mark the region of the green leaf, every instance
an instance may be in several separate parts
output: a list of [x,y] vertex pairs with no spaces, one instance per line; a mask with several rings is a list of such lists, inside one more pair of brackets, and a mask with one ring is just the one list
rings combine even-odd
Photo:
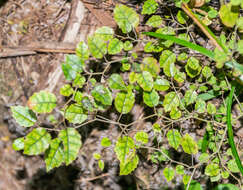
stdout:
[[185,134],[181,140],[180,139],[180,144],[181,144],[183,149],[185,153],[190,154],[197,154],[198,152],[198,146],[197,144],[189,134]]
[[98,165],[101,171],[105,170],[104,169],[104,161],[103,160],[99,160],[98,163]]
[[99,160],[101,159],[101,155],[97,153],[94,153],[93,156],[94,159]]
[[37,113],[48,113],[52,112],[52,111],[56,106],[56,100],[57,102],[55,95],[49,92],[43,91],[39,91],[41,92],[35,93],[29,98],[28,103],[28,107]]
[[[243,30],[243,17],[239,17],[237,21],[237,25],[239,32],[241,32],[242,34]],[[242,4],[243,6],[243,1]]]
[[134,93],[130,92],[120,92],[118,93],[117,94],[115,100],[115,107],[117,111],[123,114],[125,114],[129,113],[133,106],[135,102],[135,97]]
[[143,72],[138,74],[137,77],[137,81],[141,88],[143,88],[144,91],[151,91],[153,87],[153,78],[151,74],[147,71],[143,71]]
[[190,89],[188,90],[187,90],[185,94],[184,99],[186,106],[187,106],[194,103],[195,102],[197,98],[197,94],[196,89]]
[[114,30],[112,28],[105,26],[98,28],[95,32],[95,34],[96,36],[101,38],[105,41],[111,40],[113,38]]
[[131,173],[135,168],[136,170],[137,164],[138,166],[139,159],[137,155],[136,154],[133,158],[128,160],[129,161],[124,162],[120,162],[120,175],[127,175]]
[[12,145],[13,149],[16,151],[23,150],[24,148],[24,137],[19,138],[15,139]]
[[[160,162],[167,161],[169,156],[168,150],[167,150],[163,148],[161,151],[162,152],[157,151],[152,154],[150,158],[152,162],[159,164],[158,163]],[[163,151],[163,155],[162,153]]]
[[86,81],[85,77],[79,74],[77,74],[73,82],[73,86],[75,87],[82,88]]
[[60,131],[58,137],[62,142],[64,147],[63,152],[64,150],[64,158],[66,165],[68,165],[73,161],[75,160],[78,154],[80,148],[82,144],[81,139],[81,137],[77,130],[73,128],[67,128],[65,129]]
[[156,78],[156,79],[153,86],[154,86],[154,89],[160,91],[165,91],[169,89],[170,88],[170,84],[168,80],[160,78]]
[[163,174],[166,179],[168,182],[172,180],[174,177],[174,170],[171,168],[166,167],[163,171]]
[[121,90],[122,90],[126,91],[127,89],[124,82],[122,78],[119,74],[115,73],[116,74],[112,74],[108,80],[109,87],[112,89]]
[[125,163],[126,160],[130,157],[134,157],[135,153],[135,146],[134,142],[132,138],[127,136],[122,136],[124,137],[119,137],[116,143],[114,150],[118,159],[119,160],[124,163]]
[[157,60],[155,58],[151,57],[145,57],[143,60],[143,64],[141,64],[141,70],[150,72],[153,77],[157,77],[160,71],[160,68],[158,64],[157,65]]
[[148,26],[155,27],[159,27],[162,23],[162,18],[161,17],[157,15],[152,15],[154,16],[150,17],[146,23]]
[[233,173],[237,173],[240,172],[240,171],[237,165],[235,160],[233,158],[231,161],[230,159],[227,163],[227,166],[229,170]]
[[45,153],[45,158],[46,168],[47,172],[56,167],[59,167],[62,163],[64,160],[64,156],[63,147],[60,140],[57,137],[50,142],[50,146],[48,150]]
[[146,0],[143,6],[142,13],[143,14],[147,14],[149,15],[155,13],[158,7],[158,3],[154,0]]
[[142,143],[143,144],[147,144],[148,143],[149,137],[147,133],[143,131],[140,131],[136,133],[135,136],[136,141]]
[[205,93],[200,94],[198,95],[198,99],[201,99],[205,101],[212,99],[220,95],[220,93],[216,91],[212,90],[210,90]]
[[180,118],[181,117],[181,113],[180,109],[179,111],[177,107],[173,107],[171,110],[170,115],[171,119],[174,119],[175,120]]
[[183,61],[187,60],[188,56],[187,53],[183,52],[182,53],[181,52],[177,58],[178,61]]
[[153,124],[153,129],[154,133],[161,133],[161,128],[159,124],[158,123],[154,123],[156,124]]
[[204,100],[200,99],[199,98],[196,102],[195,107],[195,111],[197,111],[199,113],[204,113],[206,108],[206,102]]
[[79,58],[83,61],[85,61],[89,59],[89,50],[87,44],[85,42],[81,42],[77,45],[76,49],[76,53]]
[[137,27],[139,23],[139,16],[133,9],[121,4],[117,4],[114,10],[114,18],[119,27],[122,31],[123,33],[127,33],[131,32],[133,28]]
[[102,137],[101,144],[103,147],[109,147],[111,144],[111,142],[109,138],[105,137],[103,139]]
[[71,104],[65,111],[64,115],[65,117],[70,123],[79,124],[83,123],[87,118],[87,115],[80,105],[76,104]]
[[183,12],[179,10],[176,16],[179,23],[181,24],[185,24],[188,19],[188,17],[185,12]]
[[25,138],[24,143],[24,154],[31,155],[37,155],[43,153],[49,146],[50,140],[51,142],[51,137],[49,133],[43,128],[35,128],[37,129],[33,129]]
[[174,77],[175,81],[177,81],[179,83],[183,83],[184,82],[186,78],[186,74],[183,72],[179,72],[177,71]]
[[108,52],[110,55],[114,55],[119,53],[121,52],[123,48],[123,44],[122,41],[118,40],[120,39],[114,38],[111,40],[110,41],[108,45]]
[[215,54],[214,59],[216,62],[216,67],[218,68],[222,68],[224,66],[225,62],[227,62],[229,60],[228,55],[217,48],[214,49],[214,56]]
[[132,42],[127,40],[127,42],[126,40],[123,44],[123,47],[125,51],[129,51],[132,50],[133,46]]
[[201,163],[207,163],[210,157],[207,153],[202,153],[199,157],[200,164]]
[[176,55],[172,52],[169,50],[164,50],[160,57],[159,63],[160,61],[160,67],[164,69],[163,70],[166,75],[166,76],[170,77],[175,75],[176,71],[175,65],[174,64],[176,60]]
[[213,19],[217,17],[218,13],[218,11],[213,8],[212,7],[208,13],[208,17],[211,19]]
[[180,175],[183,175],[185,173],[184,170],[184,166],[182,165],[177,165],[176,168],[176,173]]
[[159,97],[160,98],[157,92],[153,89],[151,92],[148,92],[144,91],[143,93],[143,97],[144,103],[150,107],[154,107],[158,105],[159,101]]
[[188,75],[189,76],[192,78],[193,78],[200,74],[201,68],[200,64],[199,66],[199,61],[195,58],[194,57],[190,57],[187,62],[186,66],[185,67],[186,72]]
[[163,104],[165,112],[172,111],[170,110],[174,107],[178,107],[180,103],[179,100],[179,98],[175,92],[170,92],[166,94],[164,99]]
[[37,118],[34,112],[27,107],[19,106],[11,106],[11,109],[12,115],[18,124],[25,127],[30,127],[34,125],[37,120]]
[[243,40],[239,40],[237,43],[237,51],[241,54],[243,54]]
[[236,23],[239,13],[239,7],[234,6],[233,7],[231,3],[227,3],[229,4],[225,4],[220,7],[219,14],[220,18],[222,22],[225,26],[230,27],[232,28]]
[[108,88],[107,88],[102,85],[99,85],[95,87],[91,92],[92,96],[98,101],[105,105],[112,105],[112,95]]
[[220,173],[220,169],[218,164],[215,163],[211,163],[207,165],[205,169],[205,174],[209,176],[216,176]]
[[129,82],[130,84],[134,84],[137,80],[137,74],[135,72],[131,72],[129,75]]
[[187,185],[190,179],[190,176],[185,174],[184,176],[183,174],[183,184]]
[[216,112],[216,108],[214,104],[210,103],[208,103],[207,106],[207,112],[210,114],[215,114]]
[[232,184],[221,184],[219,185],[212,190],[241,190],[239,188]]
[[83,93],[79,91],[76,91],[74,95],[74,101],[78,103],[80,103],[83,97]]
[[81,102],[82,107],[87,110],[91,112],[95,111],[94,110],[93,102],[91,101],[89,97],[85,96],[86,97],[82,97]]
[[60,94],[64,96],[68,96],[67,97],[73,94],[74,90],[73,92],[73,89],[70,84],[65,84],[67,85],[62,86],[60,90]]
[[202,75],[207,79],[212,76],[212,71],[210,67],[206,66],[202,69]]
[[193,180],[191,182],[188,190],[203,190],[203,189],[200,183]]
[[94,35],[89,37],[88,38],[88,44],[90,52],[92,55],[94,57],[98,59],[104,58],[103,57],[107,52],[107,45],[105,41],[100,37],[96,35]]
[[170,145],[171,146],[176,150],[179,148],[180,142],[182,137],[181,136],[178,130],[174,129],[173,130],[169,130],[167,134],[167,138]]
[[228,171],[221,171],[222,178],[225,179],[229,178],[230,175]]
[[64,75],[66,79],[67,80],[71,80],[75,79],[75,78],[78,72],[79,73],[83,72],[84,63],[85,62],[81,60],[81,58],[76,55],[67,55],[66,58],[66,63],[64,63],[62,64],[62,68]]
[[173,42],[178,44],[184,46],[201,53],[202,54],[209,57],[209,58],[214,59],[214,53],[211,51],[205,48],[195,44],[187,41],[185,40],[180,39],[177,37],[172,36],[170,35],[157,33],[155,32],[144,32],[143,34],[154,37],[162,39],[169,40],[173,41]]

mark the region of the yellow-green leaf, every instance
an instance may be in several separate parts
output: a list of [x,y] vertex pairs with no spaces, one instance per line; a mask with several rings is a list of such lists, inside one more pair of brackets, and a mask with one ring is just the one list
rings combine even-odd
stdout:
[[110,41],[108,47],[108,52],[110,55],[114,55],[119,53],[121,52],[123,48],[123,44],[122,41],[118,40],[120,39],[114,38],[111,40]]
[[150,17],[146,23],[148,26],[155,27],[159,27],[162,23],[162,18],[158,15],[152,15],[154,16]]
[[106,26],[104,26],[99,28],[95,31],[95,35],[101,38],[105,41],[107,41],[111,39],[112,39],[114,32],[115,31],[111,28]]
[[155,13],[158,7],[158,3],[154,0],[146,0],[143,6],[142,14],[147,14],[149,15]]
[[172,111],[170,110],[174,107],[178,107],[180,102],[179,103],[179,98],[175,92],[168,92],[170,93],[166,94],[164,99],[163,104],[165,112]]
[[104,58],[103,57],[107,52],[107,45],[105,41],[97,35],[93,35],[93,36],[88,37],[88,44],[90,52],[92,55],[94,57],[98,59]]
[[47,172],[56,167],[59,167],[62,163],[64,160],[64,155],[63,148],[61,142],[61,140],[57,138],[56,138],[51,141],[49,149],[45,152],[45,158],[46,168]]
[[138,74],[137,77],[137,82],[144,91],[151,91],[153,87],[153,78],[151,74],[147,71],[143,71],[143,72]]
[[49,133],[45,130],[47,129],[39,128],[35,128],[37,129],[33,129],[25,138],[24,143],[24,154],[31,155],[37,155],[43,153],[49,146],[50,140],[51,142],[51,137]]
[[131,32],[133,28],[137,27],[139,23],[139,16],[133,9],[121,4],[117,4],[114,10],[114,18],[119,27],[122,31],[123,33],[127,33]]
[[138,166],[139,159],[137,155],[136,154],[133,158],[125,162],[120,162],[120,175],[127,175],[131,173],[135,168],[136,170],[137,164]]
[[198,152],[198,146],[196,142],[194,140],[189,134],[185,134],[181,140],[180,139],[180,144],[181,144],[183,149],[185,153],[192,154],[197,154]]
[[102,85],[97,85],[91,92],[92,96],[99,102],[100,102],[105,105],[112,105],[112,95],[109,89],[105,87]]
[[178,130],[174,129],[173,130],[169,130],[167,134],[167,138],[170,145],[171,146],[176,150],[177,150],[180,144],[181,138],[182,138]]
[[35,93],[29,98],[28,103],[29,108],[38,113],[48,113],[52,112],[52,111],[56,106],[56,100],[57,102],[55,95],[49,92],[43,91],[39,91],[41,92]]
[[67,120],[72,123],[76,124],[80,124],[84,122],[87,118],[87,115],[83,109],[79,104],[71,104],[65,111],[64,115]]
[[11,106],[11,109],[12,115],[18,124],[25,127],[30,127],[34,125],[37,120],[37,118],[34,112],[27,107],[19,106]]
[[19,138],[15,139],[12,145],[13,149],[17,151],[25,149],[24,148],[24,137]]
[[236,23],[239,13],[239,7],[235,6],[232,6],[231,3],[226,4],[222,5],[219,11],[219,15],[222,22],[225,26],[230,27],[232,28]]
[[133,106],[135,101],[135,97],[134,93],[130,92],[119,92],[121,93],[117,93],[115,100],[115,107],[117,111],[123,114],[129,113]]
[[112,74],[108,80],[109,87],[112,89],[121,90],[122,90],[126,91],[127,89],[123,80],[121,76],[120,75],[115,73],[116,74]]
[[85,42],[81,42],[77,45],[76,49],[76,53],[81,60],[84,61],[88,60],[89,58],[89,50],[87,44]]
[[157,92],[153,89],[151,92],[148,92],[144,91],[143,93],[143,97],[144,103],[150,107],[154,107],[158,105],[159,101],[159,96]]
[[65,84],[67,85],[62,86],[60,90],[60,94],[64,96],[68,96],[67,97],[73,94],[74,90],[73,92],[73,89],[70,84]]
[[174,173],[175,173],[173,169],[168,167],[167,167],[163,170],[163,174],[166,179],[168,182],[172,180],[174,177]]
[[79,133],[76,129],[72,128],[67,128],[65,129],[60,131],[58,137],[62,142],[64,147],[63,152],[64,150],[64,158],[66,165],[68,165],[73,161],[75,160],[78,154],[80,148],[82,144],[81,139],[81,137]]

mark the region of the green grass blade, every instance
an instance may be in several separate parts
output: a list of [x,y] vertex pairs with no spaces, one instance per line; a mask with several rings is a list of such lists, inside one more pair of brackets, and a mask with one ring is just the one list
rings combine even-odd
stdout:
[[183,46],[187,47],[200,53],[212,59],[214,59],[214,55],[213,51],[211,51],[203,47],[187,41],[185,40],[183,40],[177,37],[169,35],[165,35],[153,32],[144,32],[143,34],[154,37],[166,40],[170,40],[173,41],[173,42]]
[[231,110],[233,99],[233,95],[235,90],[235,86],[233,84],[228,98],[227,105],[227,120],[228,134],[229,144],[230,144],[233,156],[235,159],[237,165],[242,175],[243,175],[243,167],[240,159],[234,142],[233,131],[231,121]]
[[202,153],[205,153],[208,147],[209,141],[209,133],[206,131],[203,138],[202,145],[202,149],[201,147]]

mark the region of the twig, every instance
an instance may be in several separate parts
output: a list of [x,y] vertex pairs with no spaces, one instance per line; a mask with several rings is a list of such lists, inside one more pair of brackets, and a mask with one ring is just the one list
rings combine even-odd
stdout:
[[78,182],[87,181],[85,182],[96,180],[101,178],[106,177],[110,175],[109,173],[107,173],[94,177],[84,179],[80,179],[76,181]]
[[181,7],[186,14],[193,20],[202,31],[213,43],[219,50],[224,51],[220,44],[217,41],[210,33],[205,27],[202,22],[199,22],[201,21],[197,19],[196,16],[195,16],[187,5],[188,4],[183,3],[185,4],[182,4],[182,7]]

